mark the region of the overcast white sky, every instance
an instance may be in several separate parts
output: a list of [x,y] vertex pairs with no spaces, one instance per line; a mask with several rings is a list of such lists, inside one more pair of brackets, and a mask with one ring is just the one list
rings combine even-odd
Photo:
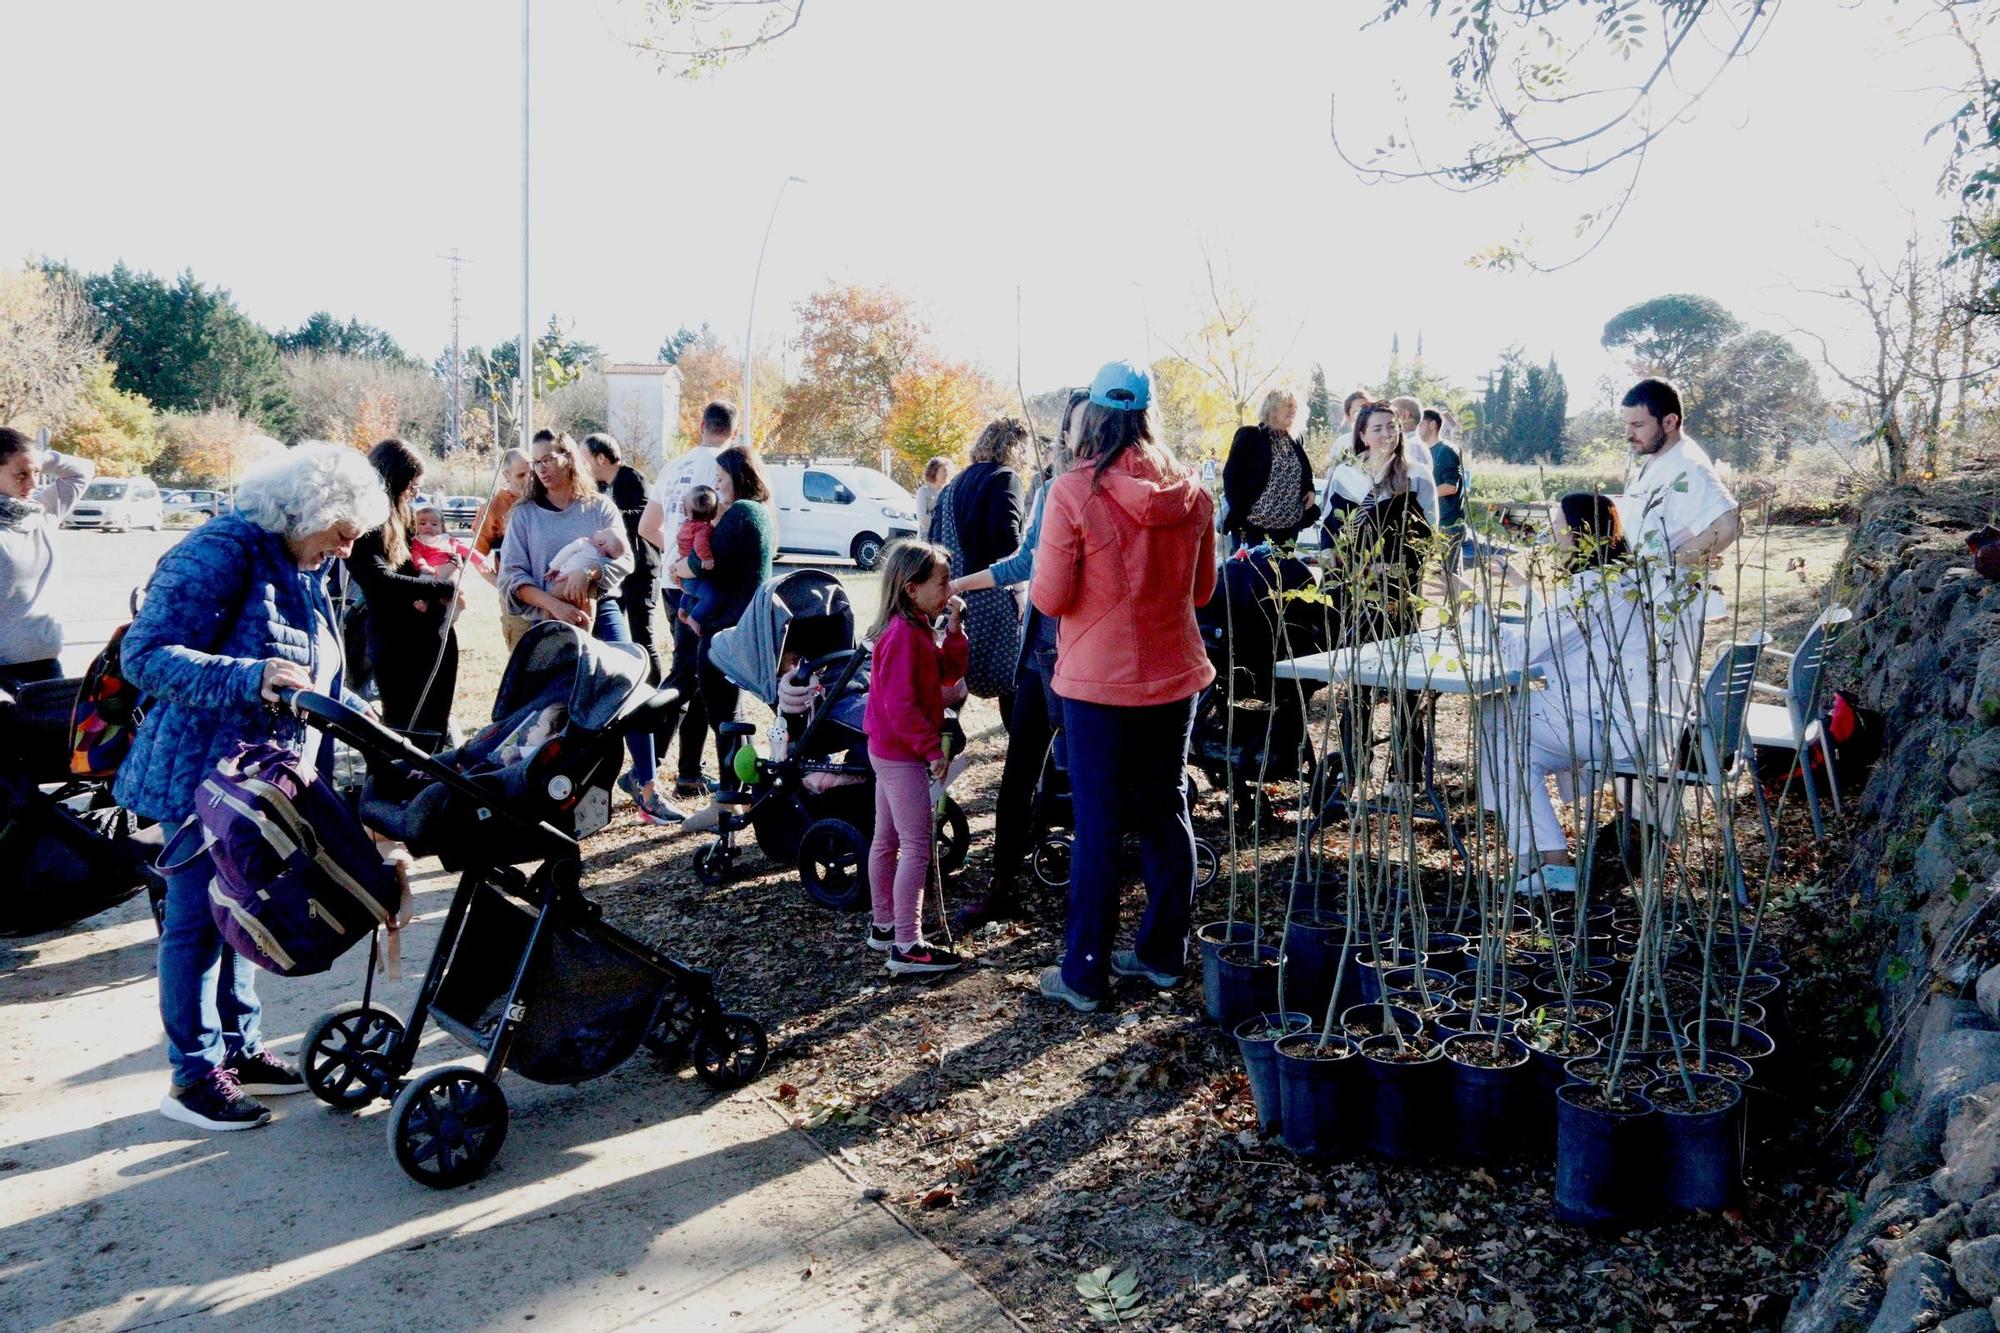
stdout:
[[[1507,342],[1560,359],[1578,405],[1619,361],[1596,345],[1603,320],[1631,301],[1681,289],[1716,296],[1752,325],[1829,324],[1833,309],[1789,290],[1825,278],[1836,227],[1891,253],[1916,213],[1935,219],[1938,152],[1921,144],[1958,62],[1948,45],[1900,37],[1913,6],[1792,0],[1760,50],[1654,150],[1637,201],[1607,245],[1560,275],[1473,271],[1466,256],[1529,225],[1553,243],[1602,196],[1535,182],[1463,197],[1423,184],[1365,187],[1331,150],[1327,97],[1337,85],[1363,116],[1399,81],[1419,108],[1444,100],[1445,30],[1417,19],[1363,32],[1376,0],[1222,4],[1159,0],[817,0],[799,29],[767,52],[700,82],[671,79],[615,39],[615,0],[538,0],[535,9],[535,310],[538,325],[554,309],[615,359],[650,360],[663,335],[684,322],[741,338],[759,239],[778,182],[799,174],[778,216],[758,302],[760,347],[788,333],[790,305],[827,280],[890,285],[918,298],[944,350],[1012,380],[1020,287],[1028,389],[1081,381],[1108,356],[1143,354],[1146,316],[1162,336],[1193,323],[1203,241],[1228,262],[1296,363],[1323,362],[1335,387],[1380,376],[1392,330],[1453,378],[1473,383]],[[519,9],[500,0],[354,0],[336,5],[69,1],[0,9],[0,49],[8,52],[8,204],[0,212],[0,261],[47,253],[85,268],[191,269],[275,329],[322,307],[377,323],[427,357],[450,340],[446,250],[464,251],[466,341],[509,337],[519,323]]]

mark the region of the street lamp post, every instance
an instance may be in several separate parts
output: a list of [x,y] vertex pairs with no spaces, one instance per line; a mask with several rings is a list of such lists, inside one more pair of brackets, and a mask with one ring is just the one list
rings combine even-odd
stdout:
[[742,438],[746,444],[754,444],[751,426],[752,333],[758,286],[761,279],[761,270],[776,217],[786,189],[792,183],[808,183],[798,176],[788,176],[781,184],[774,201],[760,248],[758,261],[754,274],[744,343],[741,400],[739,406],[739,427]]

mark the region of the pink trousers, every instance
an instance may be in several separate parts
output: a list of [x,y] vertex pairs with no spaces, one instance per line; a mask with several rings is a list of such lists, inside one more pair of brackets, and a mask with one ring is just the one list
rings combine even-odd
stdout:
[[927,765],[921,763],[869,757],[876,776],[875,825],[869,860],[869,871],[874,925],[893,925],[897,944],[907,946],[918,941],[920,910],[932,849],[932,812]]

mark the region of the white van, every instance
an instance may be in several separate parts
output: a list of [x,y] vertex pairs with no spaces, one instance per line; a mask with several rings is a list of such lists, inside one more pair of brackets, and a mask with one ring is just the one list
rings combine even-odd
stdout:
[[69,528],[93,528],[105,531],[145,528],[157,532],[163,527],[164,507],[162,494],[153,482],[143,477],[130,478],[102,478],[91,481],[63,520],[62,526]]
[[766,470],[777,512],[780,554],[845,557],[864,570],[875,569],[886,546],[897,538],[917,535],[916,499],[879,470],[848,464],[769,464]]

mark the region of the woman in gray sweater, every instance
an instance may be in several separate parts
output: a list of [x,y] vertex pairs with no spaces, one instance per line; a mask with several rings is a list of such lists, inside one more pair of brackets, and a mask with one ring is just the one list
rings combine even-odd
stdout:
[[[542,432],[531,448],[532,476],[528,491],[508,516],[497,584],[505,609],[535,622],[554,619],[586,630],[605,643],[633,642],[618,593],[635,564],[619,509],[598,490],[592,473],[571,436]],[[633,768],[622,784],[646,823],[674,823],[676,813],[655,791],[655,760],[652,735],[634,732],[626,737]],[[567,573],[557,569],[559,558],[577,541],[596,546],[577,568],[572,558],[561,559]]]
[[0,690],[10,690],[18,684],[57,678],[63,641],[53,538],[55,527],[94,476],[95,463],[53,452],[41,454],[30,437],[13,428],[0,428]]

